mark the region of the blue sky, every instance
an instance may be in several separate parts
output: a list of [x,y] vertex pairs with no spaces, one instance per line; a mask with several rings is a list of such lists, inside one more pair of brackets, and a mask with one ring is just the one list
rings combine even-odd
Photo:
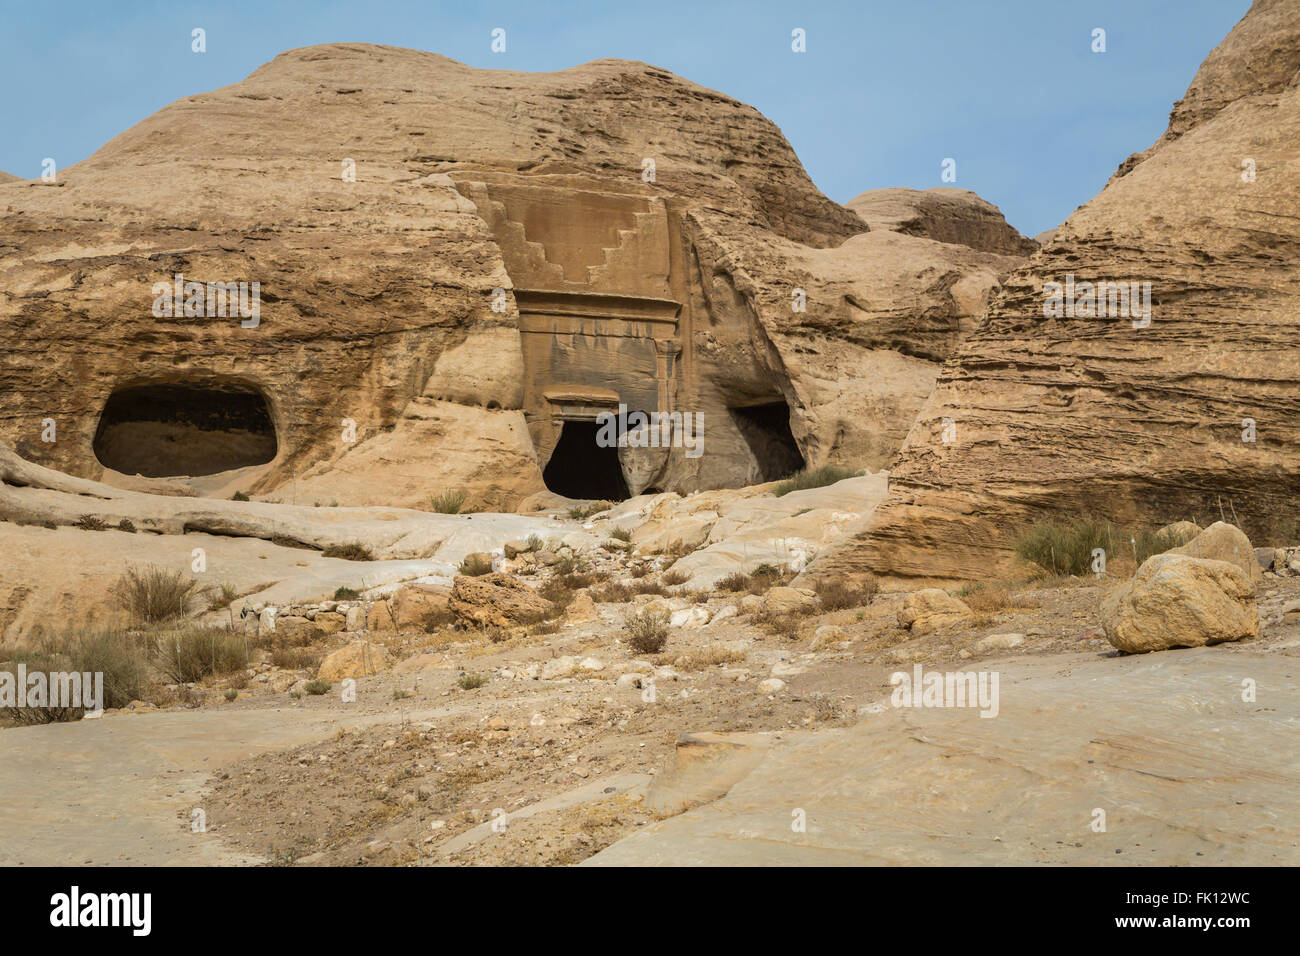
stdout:
[[[336,41],[373,42],[435,51],[478,67],[552,71],[606,56],[647,61],[752,104],[780,126],[818,187],[840,203],[872,188],[940,186],[940,163],[949,156],[957,160],[957,183],[997,204],[1016,227],[1029,236],[1056,225],[1101,188],[1120,161],[1157,139],[1200,62],[1246,11],[1250,0],[873,0],[774,2],[522,0],[492,3],[338,0],[331,2],[173,2],[74,0],[53,4],[0,0],[0,169],[26,178],[40,175],[42,157],[53,156],[61,169],[85,158],[114,136],[175,99],[238,81],[286,48]],[[190,52],[190,31],[197,26],[207,30],[207,53]],[[491,30],[506,29],[507,52],[490,52]],[[807,53],[791,52],[791,30],[806,30]],[[1106,29],[1106,53],[1090,51],[1095,27]]]

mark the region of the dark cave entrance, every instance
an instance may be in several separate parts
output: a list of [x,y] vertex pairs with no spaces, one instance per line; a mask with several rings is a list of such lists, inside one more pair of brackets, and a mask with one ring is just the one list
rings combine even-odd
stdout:
[[559,439],[543,473],[543,479],[548,490],[569,498],[620,501],[631,496],[622,472],[616,447],[600,447],[596,441],[598,426],[596,422],[578,421],[564,421]]
[[786,478],[805,467],[805,461],[792,434],[789,423],[789,406],[784,400],[749,406],[729,408],[731,415],[758,464],[761,483]]
[[276,457],[277,441],[269,409],[263,395],[251,386],[233,383],[170,383],[122,387],[110,396],[101,415],[92,448],[103,466],[123,473],[154,477],[196,477],[266,463]]

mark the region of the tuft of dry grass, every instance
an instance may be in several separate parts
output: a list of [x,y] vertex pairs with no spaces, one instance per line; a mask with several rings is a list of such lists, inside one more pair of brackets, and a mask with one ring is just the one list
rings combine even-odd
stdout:
[[356,543],[346,543],[339,545],[331,545],[322,550],[322,556],[326,558],[335,558],[353,561],[370,561],[375,560],[368,548]]
[[118,604],[140,622],[149,624],[162,622],[184,616],[188,613],[189,605],[199,588],[198,581],[185,575],[180,571],[150,566],[145,568],[130,567],[114,586],[114,594]]
[[431,509],[435,512],[445,514],[459,514],[468,496],[467,492],[461,488],[452,490],[444,490],[431,495],[430,500]]
[[693,671],[700,670],[713,666],[744,661],[746,656],[743,651],[726,648],[720,645],[711,645],[702,649],[690,651],[678,657],[674,662],[674,667],[680,671]]

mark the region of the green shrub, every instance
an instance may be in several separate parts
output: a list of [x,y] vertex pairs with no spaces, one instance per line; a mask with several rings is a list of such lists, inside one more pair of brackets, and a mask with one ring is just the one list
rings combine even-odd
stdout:
[[456,684],[463,690],[472,690],[484,686],[489,680],[485,675],[477,673],[467,673],[460,675]]
[[72,526],[82,530],[101,531],[107,528],[106,523],[98,516],[86,514],[81,516]]
[[861,472],[835,465],[827,464],[814,469],[803,469],[779,484],[773,493],[779,497],[792,492],[830,485],[859,474]]
[[199,586],[195,579],[187,577],[180,571],[150,566],[146,568],[129,568],[114,586],[114,593],[119,605],[143,623],[157,623],[184,616]]
[[1025,560],[1033,562],[1052,574],[1067,576],[1081,576],[1091,571],[1093,549],[1102,548],[1109,559],[1117,555],[1117,545],[1124,543],[1124,539],[1108,521],[1084,516],[1066,521],[1050,521],[1037,523],[1015,543],[1015,552]]
[[306,693],[315,696],[320,696],[325,694],[331,689],[332,684],[326,681],[318,679],[314,679],[305,683],[303,687]]
[[232,702],[238,698],[238,690],[229,687],[224,693],[224,699],[229,702]]
[[360,592],[350,587],[344,586],[339,586],[333,594],[333,600],[352,600],[360,597]]
[[249,496],[245,492],[237,491],[231,498],[232,501],[247,502],[250,500]]

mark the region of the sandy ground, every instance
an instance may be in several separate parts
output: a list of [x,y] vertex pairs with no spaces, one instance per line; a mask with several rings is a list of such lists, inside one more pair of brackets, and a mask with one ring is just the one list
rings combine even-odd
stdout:
[[[218,863],[426,865],[737,862],[1296,863],[1300,822],[1293,798],[1300,775],[1292,740],[1300,719],[1300,626],[1275,619],[1280,603],[1300,596],[1300,581],[1271,579],[1260,599],[1266,623],[1259,640],[1126,658],[1111,649],[1095,628],[1102,587],[1083,586],[1024,592],[1026,607],[986,613],[961,627],[915,638],[893,626],[900,595],[879,595],[870,606],[808,617],[796,639],[771,633],[743,616],[701,629],[676,629],[662,654],[637,657],[622,643],[619,622],[629,605],[598,605],[601,619],[496,644],[391,638],[404,662],[391,672],[358,680],[355,703],[333,693],[299,699],[262,689],[227,704],[214,692],[200,709],[104,716],[101,720],[0,731],[0,863]],[[772,735],[773,751],[723,798],[663,821],[650,811],[645,794],[673,760],[677,739],[692,731],[756,731]],[[898,710],[888,707],[892,672],[925,668],[999,671],[1002,683],[1001,715],[988,721],[970,709]],[[600,661],[603,669],[560,681],[527,678],[528,665],[568,655]],[[662,668],[652,696],[620,673],[639,659]],[[846,642],[813,651],[810,636],[824,622],[844,627]],[[1025,637],[1013,650],[978,651],[981,637],[1013,631]],[[691,664],[691,657],[722,645],[745,649],[723,663]],[[1107,839],[1089,840],[1095,808],[1111,808]],[[779,693],[759,693],[757,683],[775,673],[789,684]],[[1258,703],[1239,701],[1243,675],[1258,681]],[[456,683],[465,672],[484,675],[487,683],[466,691]],[[804,834],[789,829],[796,808],[809,815]],[[190,832],[195,808],[206,815],[206,833]]]

